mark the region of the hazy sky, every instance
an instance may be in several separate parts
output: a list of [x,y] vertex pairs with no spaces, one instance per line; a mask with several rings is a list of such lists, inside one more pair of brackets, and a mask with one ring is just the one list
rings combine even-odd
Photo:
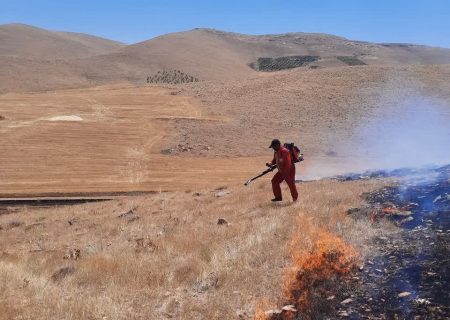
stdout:
[[351,39],[381,42],[404,42],[450,47],[450,0],[278,0],[229,0],[225,1],[205,0],[163,0],[157,1],[145,0],[0,0],[0,24],[18,22],[54,30],[72,31],[92,34],[129,43],[141,41],[166,33],[191,29],[198,27],[206,27],[229,31],[253,34],[282,33],[295,31],[328,33],[344,36]]

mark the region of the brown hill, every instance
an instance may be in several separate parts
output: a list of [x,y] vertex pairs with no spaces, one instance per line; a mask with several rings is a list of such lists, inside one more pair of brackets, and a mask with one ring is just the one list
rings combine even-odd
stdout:
[[93,84],[86,77],[79,68],[72,64],[63,60],[44,60],[10,56],[0,56],[0,93],[9,92],[17,92],[40,91],[55,88],[62,88],[85,87]]
[[[196,29],[189,31],[170,34],[132,45],[120,47],[117,43],[84,35],[52,32],[21,25],[7,25],[0,28],[1,32],[0,57],[2,63],[0,78],[0,92],[40,90],[122,82],[145,83],[147,78],[162,70],[179,70],[185,74],[202,80],[233,81],[266,75],[257,71],[276,71],[296,67],[316,68],[355,65],[435,64],[450,63],[450,49],[436,48],[405,44],[377,44],[350,40],[336,36],[320,34],[296,33],[254,36],[231,33],[208,29]],[[11,63],[11,54],[15,60]],[[51,59],[62,59],[57,61]]]
[[[293,33],[288,34],[255,36],[224,32],[208,29],[195,29],[190,31],[170,34],[125,47],[113,53],[89,58],[78,62],[82,68],[89,68],[86,72],[101,81],[115,81],[116,79],[142,82],[146,77],[162,69],[177,69],[197,77],[202,80],[233,80],[256,76],[254,68],[260,58],[287,57],[291,56],[308,57],[316,57],[315,61],[303,65],[319,67],[342,66],[355,64],[381,65],[450,63],[450,50],[446,49],[404,44],[377,44],[347,40],[341,37],[323,34]],[[282,65],[279,69],[289,68]],[[96,66],[95,70],[90,67]]]
[[22,24],[9,24],[0,26],[0,56],[12,56],[30,59],[49,60],[62,59],[67,60],[92,56],[111,52],[120,48],[122,44],[118,42],[80,33],[60,32],[50,31]]

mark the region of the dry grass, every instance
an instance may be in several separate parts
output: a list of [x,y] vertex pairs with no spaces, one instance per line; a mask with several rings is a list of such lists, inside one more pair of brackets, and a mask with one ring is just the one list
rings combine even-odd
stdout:
[[[239,310],[251,316],[256,301],[264,297],[276,303],[283,299],[283,276],[286,266],[291,265],[291,254],[287,248],[294,231],[301,236],[298,243],[311,241],[314,228],[319,227],[351,243],[363,257],[367,254],[367,242],[373,235],[384,231],[374,228],[367,222],[355,222],[344,215],[348,207],[360,205],[362,201],[359,195],[380,185],[382,181],[366,181],[343,183],[328,181],[313,182],[300,185],[300,202],[274,205],[269,202],[270,191],[266,180],[249,188],[237,186],[230,189],[231,195],[221,198],[208,191],[199,196],[180,192],[164,193],[109,202],[48,209],[26,209],[14,214],[0,216],[0,225],[7,226],[18,220],[22,225],[0,231],[0,297],[3,309],[0,319],[126,319],[162,319],[169,317],[180,319],[234,319]],[[76,260],[62,259],[70,249],[80,249],[80,258]],[[219,217],[227,219],[229,225],[216,225]],[[309,224],[295,225],[298,218]]]

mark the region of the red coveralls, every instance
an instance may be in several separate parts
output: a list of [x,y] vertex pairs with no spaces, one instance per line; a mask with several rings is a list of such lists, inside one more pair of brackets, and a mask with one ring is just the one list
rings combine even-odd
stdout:
[[291,158],[290,151],[286,147],[282,146],[278,151],[274,153],[274,157],[271,163],[273,165],[277,163],[278,171],[271,180],[272,184],[273,191],[275,198],[282,199],[282,194],[281,190],[280,185],[283,180],[288,184],[293,200],[296,201],[298,197],[298,194],[295,183],[295,165]]

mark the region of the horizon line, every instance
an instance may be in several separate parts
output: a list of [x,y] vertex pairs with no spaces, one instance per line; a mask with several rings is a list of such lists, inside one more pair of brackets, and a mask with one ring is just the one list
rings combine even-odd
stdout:
[[294,34],[324,35],[337,37],[354,42],[362,42],[383,45],[387,44],[396,45],[407,45],[427,47],[431,48],[450,49],[450,47],[446,47],[434,45],[429,45],[421,43],[405,42],[374,42],[366,40],[362,40],[352,39],[342,35],[320,32],[289,31],[278,33],[245,33],[207,27],[198,27],[159,34],[136,42],[126,42],[116,39],[93,33],[89,33],[77,31],[51,29],[36,25],[29,24],[22,22],[10,22],[6,23],[1,23],[0,27],[11,25],[24,26],[51,32],[71,33],[82,34],[99,38],[110,41],[116,42],[126,46],[134,45],[155,39],[167,35],[188,32],[198,30],[207,30],[246,36],[274,36]]

